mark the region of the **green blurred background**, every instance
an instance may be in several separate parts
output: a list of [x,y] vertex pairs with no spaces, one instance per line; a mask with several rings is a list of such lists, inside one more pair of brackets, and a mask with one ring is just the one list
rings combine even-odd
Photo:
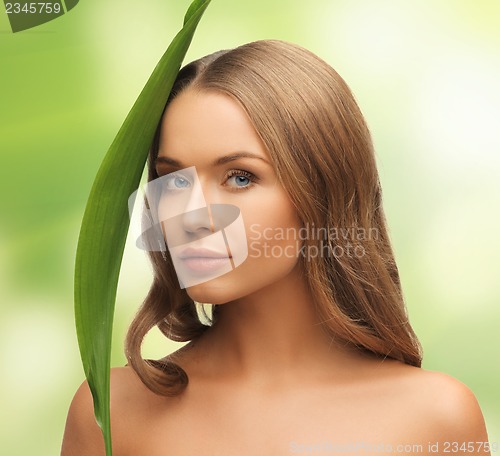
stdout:
[[[475,392],[485,415],[491,441],[500,441],[500,241],[497,233],[500,222],[500,1],[422,0],[418,2],[371,0],[248,1],[213,0],[199,28],[186,60],[257,39],[276,38],[297,42],[318,54],[335,67],[352,88],[372,130],[384,192],[385,206],[411,320],[425,348],[424,368],[445,372],[463,381]],[[0,453],[8,455],[58,455],[69,402],[83,378],[73,321],[72,272],[80,221],[92,180],[105,152],[162,53],[180,27],[189,0],[105,0],[82,0],[75,9],[53,22],[13,35],[2,8],[0,15]],[[122,346],[126,328],[148,288],[151,276],[144,254],[127,243],[118,295],[112,365],[124,365]],[[152,358],[177,347],[154,333],[147,340],[143,351]]]

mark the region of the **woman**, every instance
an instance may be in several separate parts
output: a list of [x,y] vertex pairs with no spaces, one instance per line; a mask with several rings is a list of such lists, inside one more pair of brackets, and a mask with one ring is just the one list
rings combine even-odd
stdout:
[[[224,228],[215,226],[210,210],[220,204],[240,209],[246,236],[246,260],[226,270],[218,269],[217,260],[200,248],[180,260],[185,269],[174,268],[173,242],[167,224],[161,224],[170,252],[150,252],[155,276],[148,296],[131,325],[126,342],[127,367],[111,369],[111,417],[114,455],[279,455],[309,452],[356,454],[379,452],[432,454],[446,452],[446,444],[471,445],[469,454],[489,454],[487,439],[484,421],[475,397],[466,386],[444,374],[421,370],[421,349],[406,315],[398,274],[386,228],[372,142],[365,121],[347,85],[331,67],[304,48],[280,41],[257,41],[229,51],[221,51],[189,64],[179,73],[154,142],[148,162],[150,182],[161,182],[173,196],[199,186],[208,217],[194,217],[196,210],[179,211],[176,226],[199,243]],[[69,412],[62,455],[104,455],[102,437],[93,417],[92,399],[85,382],[76,394]],[[143,361],[139,348],[146,333],[156,325],[171,339],[190,343],[160,361]],[[213,304],[211,324],[201,323],[195,302]],[[198,275],[207,271],[213,273],[207,281]]]

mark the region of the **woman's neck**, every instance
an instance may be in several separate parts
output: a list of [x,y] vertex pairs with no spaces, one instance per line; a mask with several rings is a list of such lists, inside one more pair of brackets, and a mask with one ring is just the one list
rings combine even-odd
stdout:
[[344,363],[352,355],[352,351],[338,346],[324,332],[315,310],[315,304],[305,278],[297,266],[293,271],[280,281],[246,297],[221,305],[216,323],[192,345],[196,354],[196,371],[206,377],[233,379],[259,384],[280,385],[291,380],[298,381],[302,378],[321,377],[331,374],[332,368]]

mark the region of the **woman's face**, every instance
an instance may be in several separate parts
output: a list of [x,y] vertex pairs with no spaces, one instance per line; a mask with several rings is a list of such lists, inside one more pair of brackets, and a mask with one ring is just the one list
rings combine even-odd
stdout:
[[[301,225],[295,209],[278,180],[267,152],[245,111],[235,100],[224,94],[187,89],[170,104],[163,118],[156,170],[166,187],[167,208],[184,205],[185,211],[179,210],[166,223],[164,231],[180,282],[194,301],[207,303],[220,304],[242,298],[288,278],[292,271],[297,272],[300,243],[296,235]],[[223,236],[220,231],[238,216],[237,207],[240,211],[243,223],[231,235],[229,227]],[[213,258],[223,253],[229,257]],[[163,214],[163,220],[168,219],[168,214]],[[229,248],[224,250],[224,240]],[[196,241],[190,244],[189,239]]]

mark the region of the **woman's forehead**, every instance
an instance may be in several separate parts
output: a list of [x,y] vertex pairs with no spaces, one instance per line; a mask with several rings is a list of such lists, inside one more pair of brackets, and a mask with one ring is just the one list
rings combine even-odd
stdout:
[[163,118],[159,146],[158,157],[167,157],[189,166],[197,159],[203,158],[208,162],[212,162],[225,155],[245,152],[249,155],[253,155],[264,160],[268,160],[268,155],[260,138],[244,109],[234,100],[230,96],[220,93],[197,91],[188,89],[173,100],[167,109]]

